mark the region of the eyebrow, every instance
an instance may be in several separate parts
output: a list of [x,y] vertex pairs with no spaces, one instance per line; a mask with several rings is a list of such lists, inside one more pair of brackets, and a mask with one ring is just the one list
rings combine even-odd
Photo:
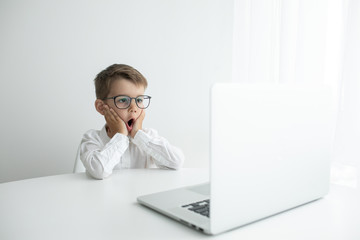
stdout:
[[[133,97],[126,94],[116,94],[118,95],[114,95],[109,98],[111,98],[119,96],[122,96]],[[140,94],[136,96],[134,97],[143,96],[146,94]]]

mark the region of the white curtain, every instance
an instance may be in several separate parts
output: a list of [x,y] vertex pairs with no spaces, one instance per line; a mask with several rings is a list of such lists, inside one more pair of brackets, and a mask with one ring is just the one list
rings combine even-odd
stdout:
[[233,73],[233,82],[262,82],[285,83],[289,82],[324,83],[330,84],[339,100],[339,110],[333,164],[337,166],[335,174],[340,175],[339,179],[346,180],[349,186],[356,187],[357,181],[357,172],[360,167],[360,34],[360,0],[235,0],[234,10]]

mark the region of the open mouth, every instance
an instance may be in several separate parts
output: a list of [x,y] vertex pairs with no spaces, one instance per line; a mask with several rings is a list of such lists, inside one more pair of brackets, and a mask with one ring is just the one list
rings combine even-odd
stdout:
[[129,132],[132,130],[134,122],[134,119],[130,119],[127,123],[127,127]]

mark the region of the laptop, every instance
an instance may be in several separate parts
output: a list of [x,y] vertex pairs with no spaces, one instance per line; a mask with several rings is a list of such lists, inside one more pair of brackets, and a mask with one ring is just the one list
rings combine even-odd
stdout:
[[203,233],[214,235],[240,227],[321,198],[328,193],[329,185],[330,165],[336,120],[336,103],[330,88],[325,86],[317,86],[270,84],[217,83],[211,87],[210,101],[210,182],[137,197],[139,203]]

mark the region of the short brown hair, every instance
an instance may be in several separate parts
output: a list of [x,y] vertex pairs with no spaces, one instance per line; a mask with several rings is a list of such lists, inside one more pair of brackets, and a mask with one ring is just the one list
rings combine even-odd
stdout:
[[146,89],[147,85],[147,81],[145,77],[138,71],[132,67],[124,64],[113,64],[102,71],[98,74],[94,80],[95,86],[95,90],[97,99],[102,99],[106,98],[110,91],[111,84],[115,80],[124,79],[129,81],[133,83],[137,86],[142,86]]

